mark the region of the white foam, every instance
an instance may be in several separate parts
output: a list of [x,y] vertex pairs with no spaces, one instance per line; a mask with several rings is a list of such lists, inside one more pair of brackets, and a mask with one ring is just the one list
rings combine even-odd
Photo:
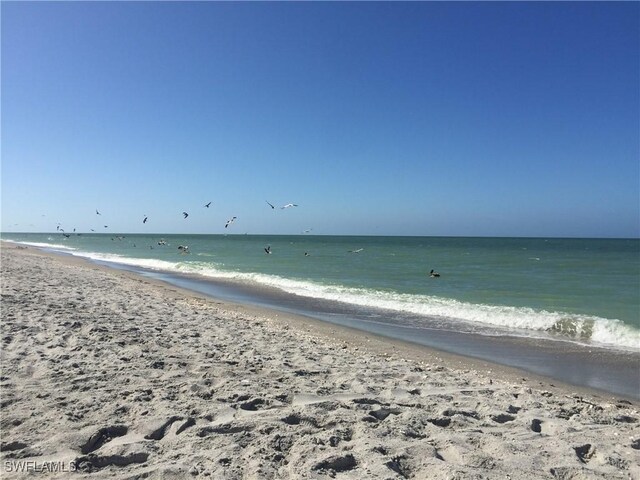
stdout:
[[77,249],[64,245],[50,243],[30,242],[22,241],[6,240],[2,240],[7,242],[36,247],[43,248],[47,248],[57,250],[65,250],[72,251]]
[[602,321],[598,321],[594,324],[591,339],[595,342],[607,345],[624,346],[636,350],[640,350],[640,332],[625,324],[617,320],[606,320]]
[[[578,341],[587,341],[598,344],[640,350],[640,331],[631,327],[616,319],[610,319],[594,316],[537,310],[532,308],[475,304],[449,299],[423,295],[415,295],[333,285],[324,285],[312,282],[283,278],[278,276],[255,273],[224,272],[213,267],[209,264],[196,264],[186,267],[196,273],[206,276],[252,282],[280,289],[288,293],[305,297],[331,300],[361,306],[414,314],[427,317],[442,317],[510,329],[517,329],[530,332],[555,332]],[[564,329],[559,329],[557,325],[563,325]]]
[[180,271],[179,264],[178,263],[155,259],[136,258],[128,257],[116,254],[108,254],[93,252],[74,252],[73,255],[91,259],[94,260],[121,264],[123,265],[136,266],[153,270],[176,271]]

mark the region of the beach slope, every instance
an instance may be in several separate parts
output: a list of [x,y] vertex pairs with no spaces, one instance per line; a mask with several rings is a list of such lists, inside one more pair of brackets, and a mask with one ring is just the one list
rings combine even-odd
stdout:
[[2,279],[1,436],[0,455],[2,478],[23,478],[28,471],[55,478],[146,478],[285,479],[289,478],[398,479],[506,478],[611,479],[640,478],[640,414],[637,403],[596,392],[582,392],[502,369],[457,359],[424,349],[413,349],[368,335],[274,312],[219,302],[128,273],[109,269],[77,259],[45,254],[35,249],[2,245]]

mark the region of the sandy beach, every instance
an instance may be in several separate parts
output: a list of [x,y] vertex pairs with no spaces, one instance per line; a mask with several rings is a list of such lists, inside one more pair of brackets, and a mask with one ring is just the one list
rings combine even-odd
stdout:
[[539,479],[640,479],[640,410],[635,401],[560,384],[519,371],[396,342],[301,317],[245,306],[225,303],[118,270],[113,270],[79,259],[2,244],[1,452],[2,478],[143,478],[286,479],[309,478],[376,479]]

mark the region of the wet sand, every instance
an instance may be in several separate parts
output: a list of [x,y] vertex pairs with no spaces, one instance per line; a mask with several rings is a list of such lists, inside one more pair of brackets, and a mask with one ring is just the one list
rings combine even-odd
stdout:
[[640,413],[637,402],[592,390],[580,389],[512,369],[394,341],[302,317],[219,301],[126,272],[102,267],[83,260],[2,244],[1,459],[3,478],[22,478],[17,465],[50,470],[36,474],[57,478],[275,478],[513,478],[640,478]]

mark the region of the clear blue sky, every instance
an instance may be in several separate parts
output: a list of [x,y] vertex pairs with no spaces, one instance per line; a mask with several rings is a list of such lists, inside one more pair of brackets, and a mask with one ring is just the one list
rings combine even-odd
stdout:
[[[319,234],[636,237],[640,235],[640,63],[640,3],[624,3],[412,3],[237,3],[2,2],[2,231],[53,231],[58,222],[82,232],[108,224],[110,232],[261,233],[299,233],[308,228]],[[292,202],[300,207],[272,211],[265,201],[280,205]],[[224,224],[233,215],[239,219],[225,232]]]

